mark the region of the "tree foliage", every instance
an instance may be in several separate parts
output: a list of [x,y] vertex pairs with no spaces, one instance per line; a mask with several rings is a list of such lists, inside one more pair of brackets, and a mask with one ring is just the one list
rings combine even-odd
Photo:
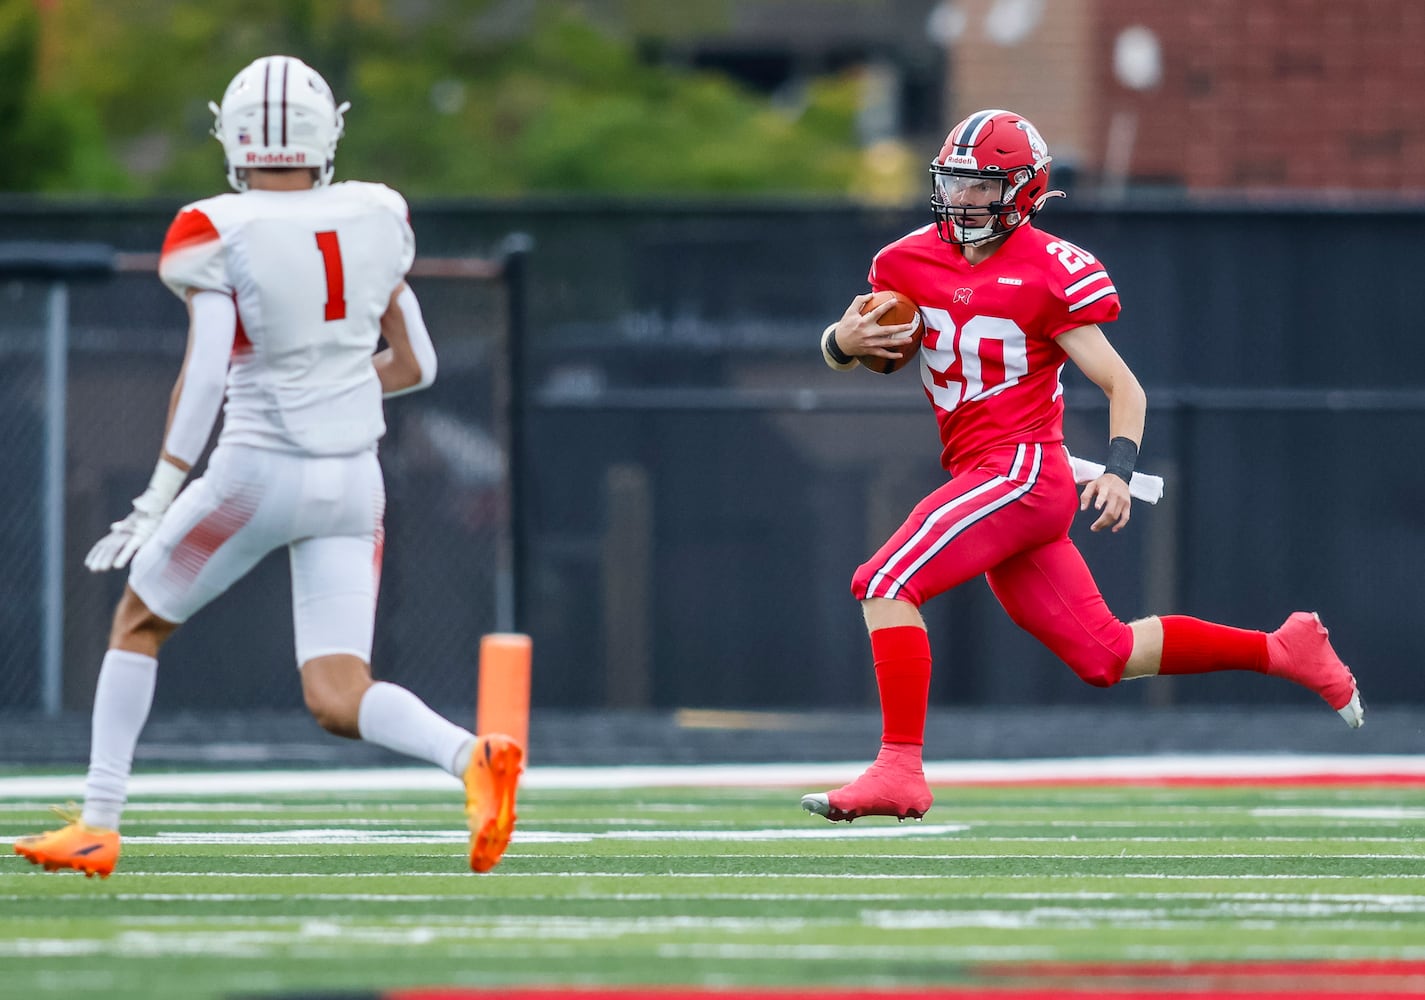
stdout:
[[121,188],[125,180],[106,151],[104,137],[90,105],[68,101],[62,94],[40,87],[41,23],[36,9],[31,3],[6,0],[0,4],[0,150],[0,190],[52,191]]
[[0,0],[0,144],[21,154],[0,158],[0,190],[146,195],[208,193],[221,182],[221,150],[210,136],[209,100],[218,100],[232,75],[254,58],[270,53],[296,54],[325,75],[339,98],[352,101],[336,175],[383,180],[413,195],[645,194],[849,193],[862,165],[854,128],[861,87],[854,75],[812,81],[792,107],[747,90],[726,77],[641,60],[632,40],[594,25],[572,3],[475,0],[195,0]]

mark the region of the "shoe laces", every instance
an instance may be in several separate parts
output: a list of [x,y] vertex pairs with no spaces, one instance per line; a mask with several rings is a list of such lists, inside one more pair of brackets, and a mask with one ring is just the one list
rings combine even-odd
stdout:
[[82,809],[77,803],[70,801],[65,806],[55,805],[50,805],[50,811],[62,820],[66,826],[75,823],[82,823]]

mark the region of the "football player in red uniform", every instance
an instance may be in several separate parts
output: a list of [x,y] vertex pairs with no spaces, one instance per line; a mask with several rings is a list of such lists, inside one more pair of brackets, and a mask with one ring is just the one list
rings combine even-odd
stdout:
[[[1093,509],[1092,530],[1119,530],[1130,521],[1130,485],[1144,427],[1147,398],[1137,379],[1099,328],[1119,315],[1119,297],[1107,270],[1091,253],[1032,224],[1045,202],[1063,193],[1049,189],[1049,150],[1032,122],[1008,110],[983,110],[955,125],[931,166],[934,222],[897,240],[876,254],[868,276],[873,291],[892,289],[918,303],[926,327],[919,355],[920,376],[939,425],[943,465],[952,478],[916,505],[904,523],[853,576],[852,593],[861,602],[870,638],[883,715],[883,745],[874,763],[848,786],[803,797],[802,807],[835,821],[877,814],[920,818],[933,804],[921,763],[932,653],[919,609],[923,602],[981,574],[1013,621],[1045,644],[1087,683],[1105,687],[1130,677],[1250,669],[1291,680],[1316,692],[1354,728],[1362,724],[1363,712],[1354,677],[1334,651],[1316,614],[1297,611],[1272,633],[1240,629],[1177,615],[1153,616],[1127,624],[1111,614],[1068,531],[1075,513]],[[1110,401],[1107,469],[1078,492],[1063,443],[1061,370],[1071,360]],[[823,355],[832,368],[849,369],[862,357],[897,357],[914,326],[877,324],[888,305],[860,314],[868,295],[859,295],[822,336]]]

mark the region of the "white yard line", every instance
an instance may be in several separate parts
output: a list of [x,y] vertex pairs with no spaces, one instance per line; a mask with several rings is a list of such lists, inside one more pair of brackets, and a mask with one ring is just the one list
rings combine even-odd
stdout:
[[[925,873],[727,872],[674,872],[632,873],[624,871],[594,871],[526,872],[501,870],[501,879],[578,879],[633,881],[648,879],[675,881],[738,880],[780,881],[801,880],[848,882],[956,882],[1025,881],[1052,882],[1065,880],[1082,881],[1172,881],[1206,882],[1225,880],[1328,882],[1341,881],[1364,882],[1387,880],[1394,884],[1423,880],[1425,875],[1392,873],[1374,875],[1237,872],[1199,874],[1147,872],[1105,872],[1062,870],[1051,873],[973,873],[951,872]],[[450,873],[366,873],[362,875],[315,873],[237,873],[225,872],[174,872],[148,873],[153,877],[277,879],[372,877],[398,879],[421,875],[448,878]],[[22,868],[17,874],[41,875],[38,868]]]
[[[1164,755],[1156,756],[995,761],[928,761],[925,776],[932,785],[952,785],[1082,782],[1226,781],[1336,779],[1425,780],[1425,755]],[[522,780],[523,789],[596,790],[659,787],[782,787],[815,790],[842,784],[863,770],[867,762],[601,767],[532,767]],[[133,795],[222,795],[291,792],[365,792],[456,789],[457,779],[431,766],[402,768],[298,770],[278,769],[197,773],[136,774],[129,789]],[[63,776],[16,776],[0,778],[0,797],[82,797],[82,774]]]
[[[1375,876],[1347,874],[1295,874],[1246,872],[1183,874],[1060,871],[1051,874],[919,873],[763,872],[658,872],[634,873],[625,871],[513,872],[502,872],[503,878],[574,878],[631,880],[640,879],[787,879],[901,881],[1023,880],[1028,879],[1054,880],[1135,879],[1201,881],[1226,878],[1262,880],[1335,880],[1380,878],[1417,880],[1425,876],[1390,874]],[[345,872],[340,874],[305,872],[263,872],[138,870],[124,868],[125,877],[176,877],[200,879],[364,879],[451,878],[451,871]],[[21,869],[20,874],[40,874],[32,869]],[[1424,906],[1425,897],[1414,897]]]
[[[983,903],[994,900],[1035,902],[1114,901],[1149,903],[1204,901],[1211,904],[1272,903],[1287,906],[1349,907],[1358,912],[1416,912],[1425,898],[1418,895],[1343,893],[1294,893],[1170,891],[1146,890],[1128,891],[1097,891],[975,892],[971,897],[962,892],[917,891],[914,899],[920,902],[960,903],[970,899]],[[870,891],[862,892],[808,893],[804,892],[696,893],[580,892],[580,902],[716,901],[725,902],[843,902],[855,904],[871,902],[906,902],[905,893]],[[281,901],[359,901],[405,903],[452,902],[460,899],[448,893],[237,893],[105,892],[102,898],[123,901],[185,902]],[[93,901],[95,893],[87,891],[71,893],[45,893],[45,901]],[[520,895],[522,901],[567,901],[569,896],[537,894]],[[0,894],[0,902],[34,902],[34,894]],[[375,918],[368,915],[352,919],[425,919],[385,915]],[[140,923],[159,918],[125,916],[121,919]],[[194,920],[221,921],[222,917],[197,915]]]

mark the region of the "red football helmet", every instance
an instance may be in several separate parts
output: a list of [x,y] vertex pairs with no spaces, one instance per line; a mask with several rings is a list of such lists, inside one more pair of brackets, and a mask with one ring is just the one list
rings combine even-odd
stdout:
[[[1020,115],[1006,110],[990,109],[974,113],[953,127],[929,169],[933,180],[931,203],[941,240],[958,245],[975,245],[1004,235],[1031,219],[1048,199],[1063,196],[1063,192],[1048,190],[1050,157],[1047,146],[1034,125]],[[988,185],[996,187],[975,197],[971,191]],[[971,227],[972,217],[983,224]]]

